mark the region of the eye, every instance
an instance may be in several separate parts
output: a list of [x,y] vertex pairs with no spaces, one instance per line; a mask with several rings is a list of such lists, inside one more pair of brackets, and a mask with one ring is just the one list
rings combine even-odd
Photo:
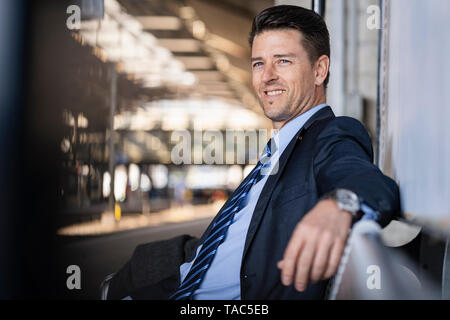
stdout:
[[264,64],[261,62],[255,62],[252,67],[255,68],[262,66]]
[[291,62],[290,61],[286,59],[281,59],[278,61],[282,64],[286,64]]

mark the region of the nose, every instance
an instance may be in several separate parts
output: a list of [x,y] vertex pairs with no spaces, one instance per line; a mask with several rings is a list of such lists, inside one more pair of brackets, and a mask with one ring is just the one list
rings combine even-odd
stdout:
[[278,79],[278,76],[272,65],[269,64],[265,64],[267,65],[264,65],[264,69],[262,77],[262,81],[265,83],[270,83],[270,82]]

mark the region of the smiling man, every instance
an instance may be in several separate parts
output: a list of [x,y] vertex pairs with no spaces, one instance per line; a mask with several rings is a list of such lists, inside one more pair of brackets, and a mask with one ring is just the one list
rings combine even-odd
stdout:
[[[272,120],[274,129],[280,129],[280,137],[284,131],[292,130],[290,145],[294,144],[293,151],[282,167],[283,172],[277,182],[293,180],[304,188],[298,188],[298,193],[279,215],[293,217],[288,219],[296,226],[277,266],[281,271],[281,283],[286,286],[293,284],[297,291],[304,292],[309,284],[330,278],[337,270],[351,225],[365,214],[364,219],[375,219],[383,225],[387,224],[399,208],[398,188],[394,182],[385,176],[372,164],[373,156],[370,140],[366,131],[358,121],[345,117],[335,117],[327,103],[325,92],[329,77],[330,55],[329,33],[323,18],[311,11],[297,6],[279,6],[264,10],[254,20],[249,41],[252,48],[252,66],[253,86],[265,115]],[[323,294],[310,288],[311,294],[306,297],[319,298]],[[292,189],[284,187],[279,190],[280,195]]]
[[[352,224],[360,219],[374,219],[384,227],[399,211],[399,194],[397,185],[374,165],[371,141],[363,125],[350,117],[336,117],[326,102],[325,89],[328,81],[330,61],[329,33],[323,19],[313,11],[295,6],[276,6],[263,11],[254,19],[251,34],[253,86],[265,115],[271,120],[276,131],[256,167],[243,181],[218,213],[199,241],[186,236],[136,249],[135,257],[145,256],[147,263],[143,266],[154,277],[142,279],[146,286],[130,293],[132,298],[208,299],[324,299],[329,278],[335,274]],[[136,276],[142,272],[132,260],[130,266],[124,268],[116,278],[138,283]],[[117,285],[112,282],[112,289],[117,292]],[[167,261],[163,264],[156,261]]]

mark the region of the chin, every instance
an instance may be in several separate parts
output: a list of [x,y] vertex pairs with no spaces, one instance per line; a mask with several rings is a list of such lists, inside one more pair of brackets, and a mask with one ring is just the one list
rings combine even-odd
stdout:
[[285,116],[284,114],[276,113],[275,112],[269,113],[265,112],[265,116],[272,121],[278,122],[280,121],[284,121],[286,117]]
[[273,106],[268,106],[270,107],[264,107],[263,110],[266,117],[273,121],[278,121],[283,120],[285,115],[280,109]]

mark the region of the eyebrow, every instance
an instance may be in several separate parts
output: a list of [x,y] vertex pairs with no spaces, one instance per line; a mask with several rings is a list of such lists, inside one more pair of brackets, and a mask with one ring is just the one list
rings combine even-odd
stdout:
[[[289,58],[295,57],[295,54],[291,53],[287,53],[289,54],[276,54],[272,57],[277,58],[282,58],[291,57]],[[264,59],[261,57],[252,57],[251,60],[252,62],[262,60]]]

